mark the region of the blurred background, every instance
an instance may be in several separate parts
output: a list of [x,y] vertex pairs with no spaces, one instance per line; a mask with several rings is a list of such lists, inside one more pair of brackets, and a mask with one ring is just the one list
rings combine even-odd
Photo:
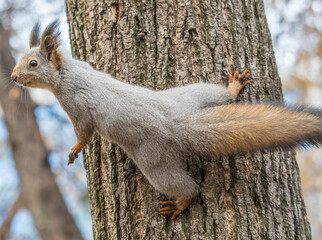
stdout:
[[[267,19],[272,36],[279,73],[283,84],[284,96],[286,103],[322,106],[322,0],[264,0]],[[56,182],[63,196],[66,205],[82,235],[87,240],[93,239],[87,194],[86,177],[81,155],[72,167],[67,167],[67,157],[71,148],[76,141],[72,126],[67,117],[51,93],[45,90],[29,90],[32,100],[28,99],[27,94],[17,95],[11,88],[10,84],[1,85],[0,81],[1,88],[9,89],[9,97],[18,98],[22,101],[32,101],[39,129],[42,135],[45,147],[49,150],[48,161]],[[9,45],[0,42],[0,54],[3,47],[10,46],[10,53],[17,62],[23,52],[29,48],[29,34],[32,27],[38,19],[43,27],[56,18],[60,18],[62,34],[62,51],[70,56],[68,29],[63,0],[0,0],[0,36],[8,35]],[[5,103],[3,100],[0,104],[0,240],[3,232],[7,236],[6,239],[15,240],[41,239],[34,225],[33,219],[29,211],[22,206],[16,208],[12,208],[17,201],[20,192],[19,177],[15,167],[8,133],[3,117],[3,107]],[[312,231],[313,239],[322,239],[322,150],[313,149],[308,151],[298,151],[297,157],[301,174],[302,188]],[[1,66],[0,78],[8,80],[11,70]],[[11,111],[19,112],[20,108]],[[25,107],[22,103],[19,108]],[[3,42],[5,38],[0,38]]]

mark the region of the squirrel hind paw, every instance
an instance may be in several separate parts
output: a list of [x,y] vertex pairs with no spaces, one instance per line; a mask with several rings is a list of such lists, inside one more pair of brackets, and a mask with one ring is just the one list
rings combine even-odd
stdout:
[[161,215],[167,215],[172,214],[171,220],[172,220],[176,219],[178,215],[182,212],[192,203],[193,199],[194,198],[184,198],[176,201],[161,201],[160,204],[163,205],[167,205],[167,206],[160,209],[159,211]]
[[160,204],[165,205],[171,205],[163,208],[162,208],[159,210],[161,215],[166,215],[173,214],[171,218],[173,220],[184,210],[179,210],[177,207],[175,202],[171,201],[163,201],[165,202],[160,202]]

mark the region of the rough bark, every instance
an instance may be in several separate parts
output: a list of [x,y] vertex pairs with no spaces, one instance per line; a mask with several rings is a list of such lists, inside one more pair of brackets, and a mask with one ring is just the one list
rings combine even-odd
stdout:
[[53,174],[48,163],[48,152],[44,145],[39,131],[34,113],[34,107],[35,105],[29,97],[28,92],[17,86],[10,80],[10,75],[15,63],[10,51],[9,40],[10,32],[5,30],[0,21],[0,101],[4,114],[4,119],[9,135],[9,140],[15,165],[20,179],[20,197],[19,204],[22,205],[31,212],[37,229],[40,235],[43,240],[67,240],[74,239],[76,240],[83,239],[71,216],[68,211],[57,185]]
[[[252,83],[244,90],[239,99],[253,102],[282,101],[282,92],[270,36],[261,0],[229,0],[225,1],[197,0],[171,1],[157,0],[131,0],[127,1],[109,0],[102,1],[66,0],[66,4],[73,55],[90,63],[98,69],[108,72],[120,80],[157,89],[162,89],[201,81],[226,84],[228,72],[232,69],[246,69],[250,70]],[[196,202],[174,222],[158,214],[159,201],[167,198],[154,190],[133,163],[122,150],[96,135],[84,151],[84,161],[87,174],[94,234],[94,239],[310,239],[310,229],[302,196],[298,168],[293,152],[284,152],[280,150],[273,152],[265,151],[243,156],[228,157],[220,159],[187,159],[187,166],[190,173],[201,187],[201,193]]]

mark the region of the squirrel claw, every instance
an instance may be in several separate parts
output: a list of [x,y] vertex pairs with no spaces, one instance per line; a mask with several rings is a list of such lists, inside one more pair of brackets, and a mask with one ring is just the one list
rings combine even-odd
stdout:
[[172,213],[176,211],[176,209],[177,211],[176,206],[167,206],[169,207],[165,207],[159,210],[161,215],[167,215]]
[[68,164],[69,165],[74,163],[74,160],[78,158],[78,153],[76,149],[72,149],[72,150],[69,155]]
[[77,142],[72,149],[69,155],[68,164],[68,165],[74,163],[74,160],[78,158],[78,153],[82,150],[83,146],[84,145],[82,145]]
[[176,203],[173,201],[160,201],[160,204],[163,205],[169,205],[176,206]]
[[161,215],[168,215],[173,213],[177,211],[177,209],[176,202],[172,201],[161,201],[160,204],[163,205],[170,205],[166,207],[160,209],[159,211]]
[[182,211],[183,210],[178,210],[174,212],[171,218],[171,220],[174,220]]
[[[250,75],[247,69],[245,69],[242,74],[238,79],[239,82],[242,83],[243,83],[243,81],[247,79]],[[238,76],[238,71],[236,71],[237,73],[237,78]]]
[[159,211],[161,215],[166,215],[173,214],[171,218],[171,220],[173,220],[183,211],[184,211],[191,202],[191,199],[183,199],[185,200],[177,201],[161,201],[160,204],[165,205],[169,205],[169,206],[162,208]]
[[195,197],[190,197],[186,198],[182,197],[174,201],[161,201],[160,204],[163,205],[169,205],[159,210],[161,215],[166,215],[173,214],[171,218],[173,220],[190,205],[194,198]]
[[175,212],[175,210],[163,211],[162,210],[162,213],[160,209],[160,213],[162,215],[168,215],[174,212]]
[[251,82],[251,81],[246,79],[250,77],[250,75],[247,69],[245,69],[239,78],[239,74],[238,71],[234,71],[228,75],[230,76],[228,78],[229,80],[228,89],[237,99],[237,97],[239,93],[245,86]]
[[161,209],[160,208],[160,212],[165,211],[174,210],[177,208],[174,206],[167,206],[169,207],[165,207]]

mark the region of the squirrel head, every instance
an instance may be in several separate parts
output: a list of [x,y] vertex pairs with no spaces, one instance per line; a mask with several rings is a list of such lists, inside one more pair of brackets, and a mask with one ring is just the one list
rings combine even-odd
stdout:
[[18,84],[28,87],[39,88],[43,88],[50,89],[54,85],[58,83],[54,82],[60,80],[57,77],[61,71],[62,67],[62,54],[58,51],[59,43],[59,37],[60,33],[58,29],[59,25],[58,19],[47,26],[40,38],[39,37],[40,26],[38,22],[35,24],[31,32],[30,39],[30,49],[23,55],[14,68],[11,76],[13,81],[14,81]]

